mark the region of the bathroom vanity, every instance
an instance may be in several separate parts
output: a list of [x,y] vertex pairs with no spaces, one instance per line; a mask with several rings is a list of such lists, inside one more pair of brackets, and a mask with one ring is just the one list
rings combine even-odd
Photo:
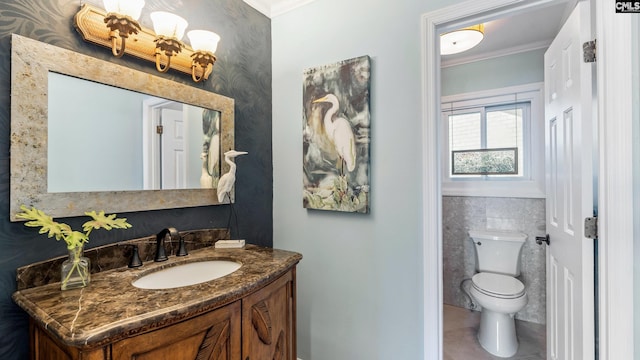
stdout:
[[[10,220],[17,221],[21,205],[34,206],[55,218],[78,216],[95,209],[116,213],[216,205],[218,201],[214,179],[231,168],[219,155],[235,147],[235,100],[215,93],[13,34],[11,40],[11,163]],[[86,288],[60,291],[60,267],[64,257],[22,267],[17,270],[17,291],[13,295],[14,301],[29,314],[31,359],[171,359],[296,360],[296,266],[302,257],[297,253],[248,245],[245,249],[215,249],[213,245],[218,239],[229,239],[228,228],[181,232],[189,247],[189,255],[182,257],[170,256],[168,261],[154,262],[155,237],[141,238],[86,250],[84,255],[91,259],[91,282]],[[48,177],[60,162],[86,164],[82,158],[63,156],[56,160],[51,149],[57,143],[51,134],[60,133],[66,139],[69,128],[87,125],[86,119],[103,115],[115,131],[123,158],[116,159],[113,152],[99,170],[115,176],[115,183],[96,189],[88,176],[65,176],[65,182],[71,178],[87,180],[86,184],[72,185],[70,189],[50,189]],[[154,135],[157,124],[157,113],[176,109],[197,125],[190,139],[200,139],[187,148],[193,156],[187,158],[192,167],[206,169],[207,178],[190,179],[185,186],[159,186],[156,180],[160,179],[158,151],[148,150],[159,144]],[[134,286],[133,282],[148,274],[187,263],[224,260],[240,263],[240,268],[229,274],[209,281],[173,288],[145,289]],[[102,111],[72,119],[64,114],[59,119],[78,123],[55,125],[55,109],[89,104],[94,99],[115,98],[110,93],[117,90],[124,99],[140,98],[133,111],[120,114]],[[120,186],[125,178],[119,171],[106,168],[107,163],[117,164],[121,170],[123,162],[138,158],[145,163],[130,167],[147,171],[135,173],[137,187]],[[89,145],[76,144],[76,148],[97,148],[96,139],[112,143],[102,130],[89,129]],[[133,269],[127,268],[128,255],[123,255],[134,246],[138,247],[144,266]],[[129,141],[124,140],[115,119],[124,120],[130,116],[136,119],[124,123],[141,134],[128,131]],[[85,102],[60,89],[73,89],[90,94]],[[58,81],[74,81],[74,86],[57,86]],[[143,153],[133,157],[129,147]],[[205,146],[208,150],[205,160],[200,157]],[[98,179],[111,178],[91,171]],[[63,98],[72,98],[73,104],[62,103]],[[93,110],[93,106],[86,105],[82,109]]]
[[[30,315],[30,345],[33,359],[89,359],[94,360],[155,359],[219,359],[252,360],[269,359],[296,360],[296,266],[303,256],[292,252],[249,245],[244,249],[217,249],[212,246],[190,251],[190,255],[183,257],[170,256],[169,260],[161,263],[147,262],[140,268],[132,269],[125,266],[95,273],[87,288],[61,291],[59,282],[18,290],[13,296],[14,301]],[[243,265],[235,272],[211,281],[177,288],[151,290],[134,287],[132,282],[144,275],[184,263],[218,259],[235,261]]]

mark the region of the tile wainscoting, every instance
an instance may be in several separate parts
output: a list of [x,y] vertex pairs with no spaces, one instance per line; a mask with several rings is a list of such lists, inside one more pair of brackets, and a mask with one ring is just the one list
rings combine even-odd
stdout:
[[546,245],[536,245],[535,236],[542,236],[546,234],[545,217],[545,199],[474,197],[443,196],[443,296],[445,304],[469,308],[469,300],[459,287],[464,279],[471,278],[475,272],[475,255],[472,242],[468,235],[468,231],[474,229],[513,230],[520,231],[528,235],[521,254],[521,274],[520,279],[525,285],[529,300],[525,308],[515,315],[517,319],[542,324],[546,324]]

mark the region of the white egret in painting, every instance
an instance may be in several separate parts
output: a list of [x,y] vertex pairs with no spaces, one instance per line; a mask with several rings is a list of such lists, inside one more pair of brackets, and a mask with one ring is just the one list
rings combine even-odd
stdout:
[[232,150],[230,150],[224,153],[225,158],[225,162],[229,164],[230,168],[228,172],[221,176],[218,183],[217,192],[218,199],[221,204],[228,195],[229,201],[231,201],[230,193],[233,187],[235,182],[236,164],[231,160],[234,158],[241,155],[248,154],[248,152]]
[[333,145],[340,158],[342,167],[346,166],[349,172],[354,171],[356,164],[356,149],[355,140],[351,125],[347,119],[337,116],[335,116],[339,109],[339,102],[337,97],[333,94],[327,94],[327,95],[312,102],[317,103],[323,102],[332,104],[324,117],[324,127],[326,135]]

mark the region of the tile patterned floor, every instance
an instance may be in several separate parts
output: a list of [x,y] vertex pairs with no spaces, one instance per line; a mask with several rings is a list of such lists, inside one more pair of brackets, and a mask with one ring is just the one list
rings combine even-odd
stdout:
[[[494,356],[486,352],[480,345],[476,337],[476,329],[478,328],[480,319],[480,313],[457,307],[445,304],[444,307],[444,322],[443,326],[444,334],[444,360],[503,360],[504,358]],[[508,358],[515,360],[546,360],[546,330],[544,325],[521,321],[516,320],[516,330],[520,344],[518,351],[515,356]]]

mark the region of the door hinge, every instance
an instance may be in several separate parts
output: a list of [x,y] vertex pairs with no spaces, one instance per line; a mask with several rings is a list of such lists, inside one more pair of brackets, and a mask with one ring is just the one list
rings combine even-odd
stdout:
[[596,40],[594,39],[595,40],[584,42],[583,45],[583,59],[585,63],[591,63],[596,62]]
[[598,237],[598,218],[596,217],[586,217],[584,223],[584,235],[586,238],[595,239]]
[[163,134],[163,125],[157,125],[156,129],[156,133],[159,134]]

